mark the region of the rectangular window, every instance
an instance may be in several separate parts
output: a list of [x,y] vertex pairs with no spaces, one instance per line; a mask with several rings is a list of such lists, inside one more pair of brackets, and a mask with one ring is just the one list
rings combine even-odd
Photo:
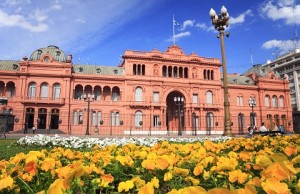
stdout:
[[158,103],[159,101],[159,92],[153,92],[153,102]]
[[159,116],[158,115],[154,115],[153,118],[153,126],[157,127],[160,126],[159,123]]
[[77,122],[78,116],[77,111],[74,111],[73,114],[73,125],[77,125],[79,123]]
[[102,121],[102,113],[99,111],[97,114],[97,122],[99,126],[100,124],[101,119]]
[[81,110],[79,113],[79,124],[83,124],[83,114]]
[[198,104],[198,94],[193,94],[193,98],[192,101],[194,104]]
[[118,101],[118,93],[117,92],[113,92],[112,95],[112,101]]
[[92,125],[95,126],[97,125],[96,115],[96,111],[93,111],[92,114]]
[[111,126],[115,126],[115,113],[113,112],[111,112]]

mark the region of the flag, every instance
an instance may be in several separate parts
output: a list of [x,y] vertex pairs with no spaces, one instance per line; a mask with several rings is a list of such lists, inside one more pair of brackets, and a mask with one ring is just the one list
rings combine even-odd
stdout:
[[176,26],[180,26],[180,25],[174,18],[173,20],[173,25]]

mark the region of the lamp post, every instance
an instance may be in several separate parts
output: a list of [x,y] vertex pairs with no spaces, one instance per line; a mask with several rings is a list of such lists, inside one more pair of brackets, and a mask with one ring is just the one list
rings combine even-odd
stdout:
[[174,97],[174,101],[175,103],[178,107],[178,135],[180,136],[182,135],[181,124],[181,115],[180,117],[181,111],[181,104],[182,106],[184,102],[184,98],[182,97]]
[[254,97],[250,97],[248,101],[250,107],[252,108],[250,123],[251,124],[254,126],[255,125],[254,112],[254,108],[256,105],[256,101]]
[[89,116],[90,112],[90,102],[93,102],[94,100],[94,95],[86,94],[88,95],[84,94],[83,97],[84,101],[88,103],[87,112],[87,120],[86,131],[85,135],[90,135],[89,130],[89,120],[90,114]]
[[[211,17],[212,23],[215,28],[219,33],[218,38],[220,38],[221,47],[222,59],[223,77],[224,97],[224,108],[225,120],[224,127],[225,127],[223,135],[228,136],[233,136],[231,128],[230,111],[229,106],[230,108],[230,105],[228,95],[228,80],[227,76],[226,59],[225,53],[224,38],[224,33],[225,27],[228,27],[229,15],[226,8],[222,5],[221,12],[221,13],[217,15],[215,11],[211,7],[209,14]],[[229,33],[226,33],[227,38],[229,35]]]

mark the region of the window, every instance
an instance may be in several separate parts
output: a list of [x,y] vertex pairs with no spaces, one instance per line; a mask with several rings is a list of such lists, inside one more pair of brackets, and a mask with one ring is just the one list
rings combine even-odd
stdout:
[[53,94],[52,95],[53,99],[59,99],[60,97],[60,84],[57,83],[53,85]]
[[193,94],[193,97],[192,102],[195,104],[199,103],[198,102],[198,94]]
[[213,95],[211,91],[207,91],[206,96],[206,103],[208,104],[212,104],[213,102],[212,97],[213,99]]
[[29,86],[28,93],[28,97],[29,95],[30,99],[34,99],[36,95],[36,84],[34,83],[30,83]]
[[118,101],[119,97],[119,95],[117,91],[113,91],[112,94],[112,101]]
[[79,117],[78,121],[79,119],[79,124],[83,124],[83,112],[81,111],[79,111]]
[[243,97],[241,96],[237,96],[237,106],[243,106]]
[[153,92],[153,102],[158,103],[159,101],[159,92]]
[[102,120],[102,115],[101,111],[98,111],[97,116],[97,124],[99,125]]
[[92,125],[95,126],[97,125],[97,122],[96,111],[93,111],[92,114]]
[[276,96],[273,96],[272,99],[272,106],[276,108],[278,107],[278,101]]
[[265,105],[266,107],[270,107],[270,99],[269,95],[266,95],[265,98]]
[[120,116],[119,112],[111,112],[111,126],[119,126],[120,124]]
[[78,113],[79,112],[75,111],[73,113],[73,125],[77,125],[78,123]]
[[141,127],[140,123],[143,119],[143,117],[142,119],[143,115],[141,111],[136,111],[135,116],[135,127]]
[[282,108],[284,107],[284,100],[283,96],[280,96],[279,101],[279,107]]
[[213,129],[213,122],[214,124],[213,117],[213,113],[210,112],[206,114],[206,129],[208,134],[210,134],[212,129]]
[[47,99],[48,95],[48,84],[47,83],[43,83],[41,86],[41,95],[40,93],[41,99]]
[[159,116],[158,115],[154,115],[153,118],[153,126],[158,127],[160,126],[159,121]]
[[143,100],[142,97],[143,99],[142,92],[142,88],[141,87],[137,87],[135,90],[135,101],[142,101]]

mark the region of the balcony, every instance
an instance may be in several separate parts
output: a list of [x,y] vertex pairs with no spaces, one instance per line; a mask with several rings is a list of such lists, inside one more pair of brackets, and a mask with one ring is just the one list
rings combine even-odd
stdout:
[[27,103],[34,104],[50,104],[61,105],[65,104],[65,98],[61,98],[47,97],[36,97],[24,96],[26,97],[21,97],[21,102],[24,104],[29,104]]
[[220,108],[222,106],[219,104],[212,104],[208,103],[204,103],[202,104],[201,104],[204,109],[211,109],[209,110],[214,109],[216,110]]

